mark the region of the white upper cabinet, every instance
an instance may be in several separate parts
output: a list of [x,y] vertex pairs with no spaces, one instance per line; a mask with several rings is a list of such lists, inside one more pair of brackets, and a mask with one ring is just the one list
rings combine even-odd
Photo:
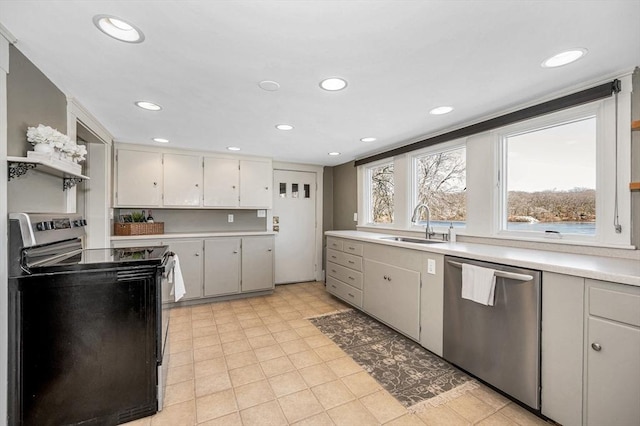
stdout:
[[272,183],[273,175],[271,162],[248,160],[240,160],[240,207],[251,207],[272,209]]
[[153,152],[122,149],[116,150],[116,172],[117,170],[115,197],[115,205],[122,206],[145,207],[157,207],[161,205],[162,169],[162,154],[158,152]]
[[244,209],[272,209],[272,185],[273,173],[271,160],[266,158],[241,159],[237,157],[208,155],[203,152],[180,152],[176,150],[156,150],[152,148],[131,145],[123,148],[117,146],[114,167],[115,180],[114,191],[114,207],[166,207]]
[[239,160],[235,159],[210,157],[204,157],[204,207],[237,207],[239,204]]
[[163,163],[163,205],[167,207],[198,207],[201,205],[202,193],[202,157],[197,155],[168,154],[164,154]]

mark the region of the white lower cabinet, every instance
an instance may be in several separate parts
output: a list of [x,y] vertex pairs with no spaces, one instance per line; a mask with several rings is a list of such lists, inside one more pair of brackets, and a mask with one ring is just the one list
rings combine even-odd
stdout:
[[[186,293],[181,301],[191,300],[259,291],[266,291],[274,289],[274,237],[270,235],[260,236],[226,237],[188,239],[118,240],[112,242],[112,247],[137,247],[155,245],[166,245],[178,255]],[[173,302],[173,297],[163,293],[163,302]]]
[[255,236],[257,237],[242,237],[242,244],[241,279],[241,291],[246,292],[266,290],[274,289],[274,237],[270,236],[266,237]]
[[407,335],[417,340],[420,336],[420,272],[398,267],[385,263],[364,259],[364,272],[365,282],[363,306],[364,310]]
[[240,289],[241,239],[236,237],[226,238],[208,239],[204,241],[205,253],[205,269],[204,296],[218,296],[239,293]]
[[185,286],[186,293],[181,300],[188,300],[200,298],[203,296],[203,239],[195,239],[193,240],[174,240],[164,241],[165,244],[168,245],[170,250],[177,254]]
[[585,339],[586,362],[585,379],[585,424],[589,426],[610,425],[629,426],[640,425],[640,288],[590,280],[586,280],[588,314],[587,323],[587,339]]

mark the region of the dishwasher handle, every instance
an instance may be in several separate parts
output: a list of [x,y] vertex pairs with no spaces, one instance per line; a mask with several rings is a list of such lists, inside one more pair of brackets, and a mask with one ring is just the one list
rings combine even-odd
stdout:
[[[533,276],[525,274],[514,273],[505,271],[495,270],[494,274],[496,277],[509,279],[526,282],[533,280]],[[462,269],[462,263],[449,260],[448,259],[447,263],[453,266]]]

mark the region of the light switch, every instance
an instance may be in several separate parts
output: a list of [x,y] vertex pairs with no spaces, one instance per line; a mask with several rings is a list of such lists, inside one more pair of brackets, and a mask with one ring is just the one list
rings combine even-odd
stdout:
[[434,259],[428,259],[427,266],[427,272],[430,274],[436,274],[436,263]]
[[356,222],[358,221],[358,217],[357,217],[358,215],[356,211],[353,215],[353,219],[355,223]]
[[233,223],[234,221],[234,215],[232,214],[228,214],[228,223]]

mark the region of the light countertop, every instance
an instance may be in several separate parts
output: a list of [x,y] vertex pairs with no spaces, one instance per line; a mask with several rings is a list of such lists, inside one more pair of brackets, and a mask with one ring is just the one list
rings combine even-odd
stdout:
[[111,241],[132,240],[166,239],[193,238],[225,237],[253,236],[274,235],[278,233],[271,231],[232,231],[230,232],[211,232],[171,233],[144,235],[120,236],[111,236]]
[[436,244],[422,244],[385,240],[381,238],[393,235],[358,231],[327,231],[325,235],[381,244],[447,255],[451,255],[490,262],[522,267],[544,271],[577,276],[636,286],[640,286],[640,263],[636,260],[614,258],[598,256],[519,248],[472,243],[450,242],[444,242]]

